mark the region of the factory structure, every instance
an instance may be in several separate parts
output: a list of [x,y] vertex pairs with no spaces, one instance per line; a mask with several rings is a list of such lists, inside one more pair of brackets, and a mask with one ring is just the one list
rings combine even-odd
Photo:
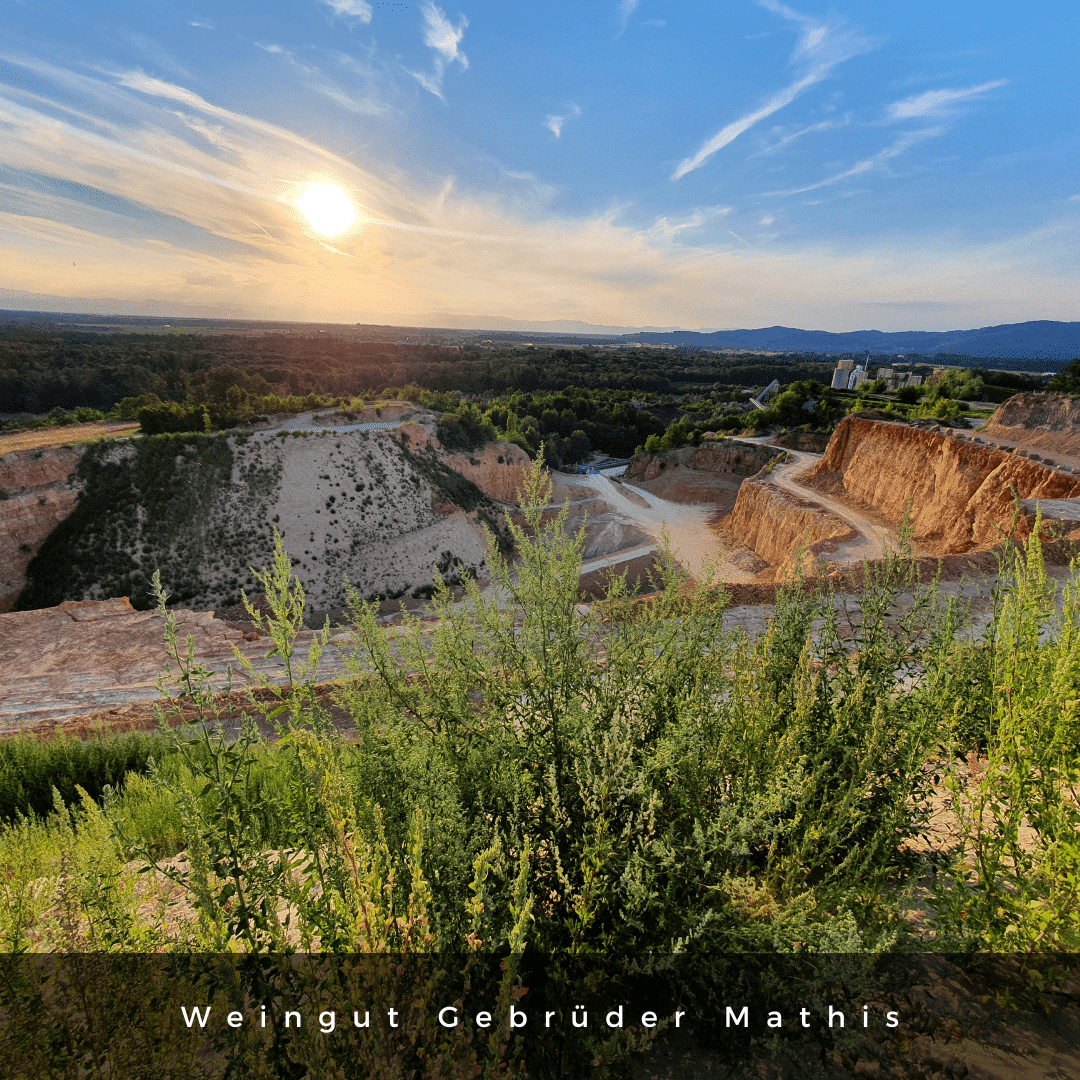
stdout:
[[907,386],[919,386],[924,382],[923,376],[891,367],[879,367],[871,377],[869,370],[869,355],[864,363],[858,363],[853,359],[841,359],[835,368],[831,383],[831,389],[852,390],[857,388],[870,378],[884,380],[886,392],[892,392]]

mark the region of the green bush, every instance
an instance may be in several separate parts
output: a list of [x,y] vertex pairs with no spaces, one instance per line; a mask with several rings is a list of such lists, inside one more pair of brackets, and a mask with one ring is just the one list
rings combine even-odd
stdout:
[[1080,579],[1075,562],[1071,579],[1061,592],[1046,572],[1039,537],[1039,516],[1025,548],[1003,555],[991,621],[978,645],[978,659],[970,668],[977,691],[980,742],[986,755],[968,754],[966,772],[955,768],[948,783],[960,818],[959,847],[952,864],[953,874],[939,877],[936,893],[940,932],[961,948],[1051,953],[1080,949],[1080,703]]
[[437,426],[436,434],[442,444],[449,450],[472,450],[498,438],[498,434],[490,419],[480,413],[474,404],[467,402],[459,405],[455,411],[443,413]]
[[145,773],[150,758],[163,752],[170,742],[158,733],[134,733],[90,738],[84,741],[60,735],[47,740],[24,734],[0,740],[0,821],[11,823],[21,815],[47,816],[54,808],[54,787],[66,805],[73,806],[81,800],[76,788],[82,788],[94,799],[101,800],[106,785],[119,785],[128,772]]

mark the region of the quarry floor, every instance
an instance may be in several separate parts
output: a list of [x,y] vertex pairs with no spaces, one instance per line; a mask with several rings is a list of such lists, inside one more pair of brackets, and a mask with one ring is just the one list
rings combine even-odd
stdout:
[[[577,499],[587,495],[604,500],[609,514],[651,536],[660,547],[665,530],[673,556],[698,580],[711,571],[716,581],[748,585],[763,580],[746,555],[724,544],[714,525],[732,509],[738,490],[737,482],[680,468],[651,481],[620,481],[592,474],[576,482]],[[837,546],[829,560],[839,566],[883,558],[888,548],[896,546],[896,530],[878,517],[874,517],[847,501],[805,486],[799,478],[816,464],[822,455],[803,451],[789,451],[790,461],[776,466],[764,481],[800,498],[819,504],[848,523],[857,536]],[[586,564],[584,571],[619,565],[619,560],[640,555],[649,548],[636,546],[632,552],[619,552]],[[661,492],[676,495],[675,499],[662,497]]]
[[[156,684],[169,658],[163,645],[163,623],[154,611],[136,611],[122,600],[69,602],[52,609],[0,615],[0,671],[4,672],[0,711],[0,737],[24,731],[48,732],[61,729],[78,735],[97,728],[141,728],[153,725],[153,704],[163,702]],[[181,640],[191,634],[197,661],[213,672],[212,685],[217,692],[226,690],[229,669],[240,669],[237,652],[252,665],[254,671],[275,681],[280,669],[277,658],[268,656],[272,643],[246,626],[214,617],[214,613],[177,611]],[[996,579],[994,575],[974,574],[940,584],[942,597],[954,596],[972,602],[972,625],[968,633],[979,635],[988,617],[990,591]],[[723,627],[756,638],[765,629],[775,610],[772,603],[738,603],[724,612]],[[322,657],[320,679],[330,682],[346,674],[346,658],[350,654],[348,629],[334,630]],[[297,641],[297,655],[306,655],[314,632],[302,631]],[[850,594],[837,593],[837,607],[858,612]],[[231,684],[233,690],[251,685],[250,679],[235,674]],[[1067,567],[1047,568],[1059,581],[1067,577]],[[901,594],[900,605],[912,602],[914,591]],[[401,631],[389,625],[386,632],[392,636]]]

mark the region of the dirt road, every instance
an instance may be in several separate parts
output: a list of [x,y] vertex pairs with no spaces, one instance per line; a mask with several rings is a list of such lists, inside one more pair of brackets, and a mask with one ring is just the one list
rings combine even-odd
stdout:
[[663,499],[640,488],[628,488],[602,475],[592,474],[587,477],[588,486],[609,505],[610,512],[655,538],[659,547],[665,528],[673,555],[694,577],[701,577],[708,564],[715,564],[720,580],[747,583],[757,580],[754,576],[731,564],[725,557],[719,537],[709,523],[714,510],[708,506],[678,503]]
[[138,433],[139,425],[134,422],[115,422],[88,423],[54,427],[31,429],[0,435],[0,456],[15,451],[40,449],[94,441],[104,438],[132,437]]
[[[584,482],[609,506],[611,514],[633,525],[656,539],[658,547],[665,527],[675,558],[694,575],[700,577],[708,563],[715,565],[719,579],[735,583],[749,583],[757,580],[757,576],[732,563],[711,523],[714,511],[712,507],[672,502],[636,486],[626,486],[594,473]],[[790,450],[792,461],[774,468],[767,481],[800,498],[816,503],[846,522],[857,535],[841,545],[830,556],[830,561],[842,564],[880,559],[895,541],[895,533],[835,499],[800,484],[798,477],[819,461],[821,454]],[[747,441],[766,441],[761,437]]]
[[857,537],[839,546],[829,560],[839,563],[858,562],[883,558],[887,547],[894,544],[896,537],[892,530],[874,523],[870,519],[838,501],[818,491],[804,487],[798,480],[799,476],[818,462],[822,455],[807,452],[789,451],[794,460],[784,465],[777,465],[770,476],[770,481],[782,489],[797,496],[817,503],[849,524],[858,533]]

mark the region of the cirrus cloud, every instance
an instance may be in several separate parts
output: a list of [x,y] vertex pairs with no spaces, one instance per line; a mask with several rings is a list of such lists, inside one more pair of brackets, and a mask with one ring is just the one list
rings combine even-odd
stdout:
[[825,79],[840,64],[875,47],[875,42],[839,22],[825,23],[800,13],[776,0],[757,0],[759,5],[797,25],[800,29],[799,38],[790,60],[804,71],[795,81],[767,98],[760,107],[731,122],[704,143],[695,154],[680,162],[671,178],[674,182],[700,167],[711,157],[757,123],[790,104],[807,89]]
[[917,118],[933,118],[947,116],[954,106],[980,96],[1008,84],[1008,79],[1000,79],[964,89],[944,89],[931,91],[891,104],[888,110],[888,119],[892,122]]
[[370,4],[362,0],[319,0],[323,5],[331,9],[334,15],[345,20],[370,23],[373,16],[373,10]]

